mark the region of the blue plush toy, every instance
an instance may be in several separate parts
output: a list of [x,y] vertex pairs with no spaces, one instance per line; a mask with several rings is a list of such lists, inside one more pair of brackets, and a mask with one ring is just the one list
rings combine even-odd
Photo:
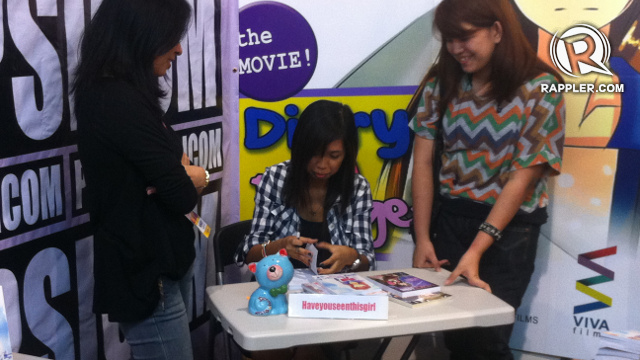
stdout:
[[281,249],[278,254],[271,255],[264,258],[257,263],[253,263],[249,264],[249,270],[254,273],[260,287],[253,292],[249,300],[248,311],[253,315],[257,315],[261,316],[283,314],[287,313],[288,309],[286,297],[287,285],[293,277],[294,271],[285,249]]

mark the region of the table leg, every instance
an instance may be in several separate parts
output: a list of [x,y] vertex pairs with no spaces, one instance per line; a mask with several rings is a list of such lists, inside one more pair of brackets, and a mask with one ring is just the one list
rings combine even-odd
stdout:
[[419,340],[420,335],[413,335],[413,337],[412,338],[401,358],[401,360],[408,360],[415,348]]
[[390,337],[386,338],[384,338],[377,351],[375,355],[372,359],[375,360],[381,360],[383,355],[391,341],[392,338]]

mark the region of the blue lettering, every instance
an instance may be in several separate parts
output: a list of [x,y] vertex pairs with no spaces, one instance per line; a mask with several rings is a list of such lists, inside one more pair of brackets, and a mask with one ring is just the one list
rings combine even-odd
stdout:
[[574,315],[574,322],[577,328],[582,326],[588,329],[589,327],[595,330],[595,329],[600,330],[604,329],[609,330],[608,322],[604,319],[597,319],[586,317],[579,317],[579,318]]
[[366,113],[362,112],[358,112],[354,114],[355,124],[356,124],[356,128],[365,128],[371,126],[371,117]]
[[[273,145],[285,134],[286,128],[286,123],[284,117],[274,111],[250,107],[245,110],[245,137],[244,146],[248,149],[254,150],[266,148]],[[260,121],[271,123],[272,127],[267,133],[260,137]]]
[[386,114],[381,110],[374,110],[371,114],[372,124],[374,132],[377,138],[386,144],[396,144],[394,146],[378,149],[377,153],[380,158],[385,159],[393,159],[398,158],[405,154],[409,147],[410,138],[410,134],[408,126],[408,116],[405,110],[399,110],[394,112],[392,123],[390,128],[387,127]]
[[291,118],[287,123],[287,132],[288,130],[287,137],[287,143],[289,148],[291,148],[292,140],[294,132],[298,122],[298,120],[294,118]]
[[[245,137],[244,144],[247,149],[253,150],[267,148],[274,145],[286,134],[287,144],[290,149],[294,132],[298,122],[296,116],[299,110],[297,106],[290,104],[285,107],[285,114],[290,117],[286,120],[281,114],[271,110],[250,107],[245,110]],[[410,131],[408,127],[408,117],[405,110],[398,110],[394,112],[390,126],[387,125],[387,115],[383,110],[377,109],[368,114],[362,111],[354,114],[356,128],[367,128],[371,127],[376,138],[388,146],[380,147],[377,151],[378,157],[385,160],[398,158],[402,156],[408,151],[410,142]],[[260,135],[261,122],[270,124],[272,127],[266,134]]]

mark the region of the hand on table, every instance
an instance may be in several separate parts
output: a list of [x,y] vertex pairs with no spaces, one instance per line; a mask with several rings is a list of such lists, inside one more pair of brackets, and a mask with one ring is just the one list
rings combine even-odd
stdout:
[[436,271],[440,271],[442,265],[446,265],[450,262],[446,259],[442,260],[438,260],[434,249],[431,241],[419,241],[416,245],[413,256],[413,267],[420,268],[435,268]]
[[444,283],[444,285],[449,285],[453,283],[458,276],[464,276],[469,284],[483,289],[491,293],[490,285],[479,278],[479,268],[480,256],[473,252],[467,251],[462,257],[459,263],[449,277]]

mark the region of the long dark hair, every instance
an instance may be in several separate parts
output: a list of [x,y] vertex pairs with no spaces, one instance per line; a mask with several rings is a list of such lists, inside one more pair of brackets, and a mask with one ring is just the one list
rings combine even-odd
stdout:
[[159,98],[165,95],[159,86],[158,78],[153,71],[153,62],[156,57],[167,52],[177,45],[187,30],[191,14],[191,6],[184,0],[104,0],[85,30],[80,47],[80,59],[72,89],[76,93],[86,90],[102,77],[111,77],[127,81],[143,93],[159,111]]
[[434,22],[434,26],[443,38],[437,61],[427,74],[427,78],[437,77],[440,88],[440,101],[438,109],[442,115],[446,107],[456,94],[459,85],[464,73],[461,66],[447,50],[446,45],[446,39],[463,38],[469,36],[471,31],[462,28],[463,23],[471,24],[476,28],[487,28],[493,26],[496,21],[500,22],[502,29],[502,39],[495,47],[490,62],[490,81],[492,85],[489,95],[499,103],[510,99],[524,82],[543,72],[552,73],[560,83],[564,81],[558,72],[538,58],[536,53],[530,45],[519,23],[514,10],[508,0],[444,0],[436,7]]
[[328,145],[335,140],[342,140],[344,149],[344,158],[340,168],[337,173],[329,178],[324,204],[324,213],[325,217],[332,204],[336,201],[337,197],[341,197],[341,211],[345,211],[350,202],[353,189],[358,148],[358,137],[353,113],[349,106],[336,102],[324,100],[318,100],[308,106],[302,113],[296,126],[291,145],[291,159],[283,189],[283,196],[286,204],[291,207],[302,208],[306,207],[310,201],[309,190],[310,175],[307,170],[307,165],[313,156],[322,155],[326,150]]

